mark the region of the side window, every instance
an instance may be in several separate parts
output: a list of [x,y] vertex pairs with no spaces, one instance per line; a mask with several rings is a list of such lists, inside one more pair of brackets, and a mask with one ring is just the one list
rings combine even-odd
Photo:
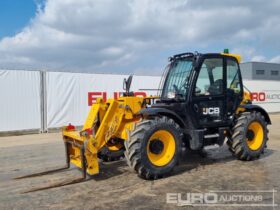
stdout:
[[240,93],[241,90],[240,85],[240,81],[238,65],[236,62],[236,61],[231,60],[227,60],[227,88],[228,90],[232,90],[235,93]]
[[200,70],[196,85],[195,91],[195,95],[197,96],[214,95],[218,95],[223,93],[223,59],[221,58],[215,58],[211,59],[205,59]]

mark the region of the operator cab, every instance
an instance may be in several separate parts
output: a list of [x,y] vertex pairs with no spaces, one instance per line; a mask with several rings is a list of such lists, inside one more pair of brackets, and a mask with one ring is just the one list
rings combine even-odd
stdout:
[[243,87],[239,65],[240,59],[239,55],[224,53],[220,54],[216,53],[209,53],[205,54],[195,53],[185,53],[176,55],[170,58],[170,62],[167,68],[167,71],[163,77],[164,81],[161,89],[162,91],[159,103],[152,106],[155,108],[163,108],[168,109],[176,113],[184,122],[186,127],[191,127],[195,129],[217,127],[228,125],[233,121],[233,115],[236,111],[243,98]]

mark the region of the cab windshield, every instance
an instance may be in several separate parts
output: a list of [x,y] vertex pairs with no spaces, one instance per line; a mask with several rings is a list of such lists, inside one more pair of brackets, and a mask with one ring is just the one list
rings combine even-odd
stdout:
[[168,73],[163,86],[161,98],[164,99],[174,99],[185,100],[188,87],[189,76],[193,66],[193,60],[189,58],[185,59],[179,59],[172,62],[169,66],[169,68]]

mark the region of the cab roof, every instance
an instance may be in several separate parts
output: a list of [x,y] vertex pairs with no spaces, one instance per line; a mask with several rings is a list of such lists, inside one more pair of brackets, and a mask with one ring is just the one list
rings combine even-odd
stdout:
[[241,61],[241,55],[237,54],[225,53],[220,53],[223,55],[236,58],[239,64]]
[[241,61],[241,56],[239,54],[225,53],[199,53],[195,52],[195,53],[190,52],[186,52],[186,53],[177,54],[169,58],[171,60],[187,57],[190,57],[198,55],[207,56],[212,56],[219,55],[231,57],[235,58],[238,62],[239,64]]

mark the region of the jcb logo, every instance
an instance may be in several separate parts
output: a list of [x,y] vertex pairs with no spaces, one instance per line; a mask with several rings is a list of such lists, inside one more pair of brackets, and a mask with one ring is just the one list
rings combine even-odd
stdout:
[[220,108],[218,107],[211,107],[207,108],[203,108],[203,115],[207,115],[210,114],[208,115],[219,114],[220,112]]

